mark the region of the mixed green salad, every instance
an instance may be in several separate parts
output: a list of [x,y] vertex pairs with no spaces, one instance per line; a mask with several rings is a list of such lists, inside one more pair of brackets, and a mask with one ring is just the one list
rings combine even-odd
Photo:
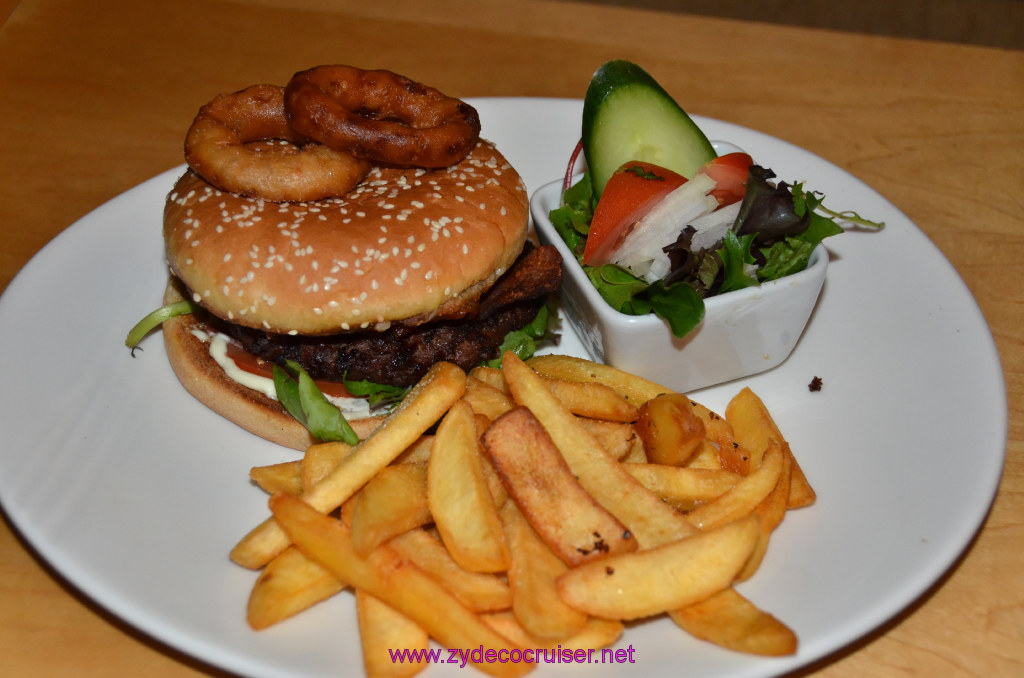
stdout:
[[[742,151],[717,155],[709,140],[676,102],[639,66],[622,60],[605,63],[593,76],[584,102],[582,139],[569,163],[560,206],[550,212],[551,222],[603,298],[618,311],[634,315],[654,313],[664,319],[676,336],[684,336],[702,322],[705,298],[753,286],[804,270],[815,247],[828,237],[844,232],[842,222],[880,229],[883,225],[849,212],[835,212],[822,205],[822,194],[806,190],[802,183],[775,182],[775,174]],[[587,171],[575,182],[575,166],[581,154],[587,159]]]

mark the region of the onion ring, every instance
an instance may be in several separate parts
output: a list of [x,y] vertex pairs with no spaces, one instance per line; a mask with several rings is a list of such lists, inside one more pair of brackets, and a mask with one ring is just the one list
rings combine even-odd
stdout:
[[186,136],[184,156],[191,169],[220,190],[275,202],[302,202],[346,195],[369,171],[368,163],[344,152],[315,143],[291,129],[284,111],[284,87],[270,85],[255,85],[231,94],[221,94],[200,109]]
[[374,162],[401,166],[431,168],[445,167],[456,163],[466,156],[479,140],[480,123],[477,111],[470,105],[456,98],[449,97],[437,90],[387,70],[365,70],[345,65],[317,66],[295,74],[285,88],[285,106],[291,127],[297,132],[326,145]]

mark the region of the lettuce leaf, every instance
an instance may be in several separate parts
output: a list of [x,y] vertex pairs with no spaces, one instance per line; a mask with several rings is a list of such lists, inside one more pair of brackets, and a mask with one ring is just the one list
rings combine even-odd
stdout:
[[359,442],[358,436],[339,409],[329,401],[306,371],[296,362],[288,360],[283,367],[275,364],[273,368],[273,379],[278,400],[289,413],[307,428],[315,438],[325,441],[340,441],[353,446]]

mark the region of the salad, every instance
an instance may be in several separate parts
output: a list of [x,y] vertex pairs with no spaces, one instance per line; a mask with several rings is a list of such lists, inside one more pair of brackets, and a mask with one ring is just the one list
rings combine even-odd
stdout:
[[[823,196],[797,183],[775,182],[775,174],[742,151],[718,155],[703,133],[665,91],[641,68],[627,61],[611,61],[596,71],[584,99],[583,136],[568,164],[560,206],[550,212],[551,222],[602,297],[617,311],[634,315],[654,313],[666,321],[674,335],[684,337],[703,320],[705,298],[774,280],[804,270],[815,247],[825,239],[843,232],[842,222],[880,229],[883,225],[849,212],[837,213],[822,205]],[[574,182],[581,153],[587,160],[587,170]]]

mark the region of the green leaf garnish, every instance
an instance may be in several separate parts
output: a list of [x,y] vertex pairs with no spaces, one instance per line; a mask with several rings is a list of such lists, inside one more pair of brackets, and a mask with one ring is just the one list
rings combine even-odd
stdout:
[[666,321],[675,336],[682,337],[694,329],[703,320],[705,308],[701,295],[690,285],[682,281],[667,286],[660,280],[650,284],[618,266],[608,264],[598,267],[583,266],[585,271],[597,290],[609,305],[619,312],[631,315],[643,315],[654,313]]
[[308,428],[307,418],[300,399],[298,380],[282,367],[275,364],[273,368],[273,380],[278,401],[285,409],[292,416],[304,426]]
[[704,300],[694,288],[684,282],[679,282],[666,287],[660,279],[649,286],[640,297],[649,301],[653,312],[667,322],[674,336],[683,337],[697,327],[703,319],[705,312]]
[[530,323],[520,329],[511,331],[506,334],[499,348],[498,357],[492,360],[484,361],[483,365],[500,369],[503,355],[508,351],[512,352],[524,362],[535,354],[537,341],[543,338],[546,334],[550,313],[548,306],[544,305]]
[[757,285],[758,281],[747,274],[746,265],[755,263],[750,249],[755,237],[753,233],[741,236],[730,230],[723,239],[723,247],[718,251],[723,263],[724,280],[719,293],[723,293]]
[[160,326],[164,321],[177,316],[191,314],[198,310],[200,306],[189,300],[181,300],[164,306],[148,314],[133,327],[126,336],[125,343],[127,347],[134,349],[148,333]]
[[342,382],[347,390],[354,396],[367,398],[371,408],[381,404],[397,402],[401,400],[410,388],[381,384],[367,380],[353,380],[343,379]]
[[340,441],[354,446],[360,439],[339,409],[329,401],[306,371],[296,362],[287,359],[284,367],[275,364],[273,370],[275,388],[279,402],[292,416],[306,427],[315,438],[325,441]]
[[593,212],[594,197],[589,173],[585,173],[581,180],[562,193],[562,206],[553,210],[549,214],[553,226],[570,249],[578,259],[582,259],[583,249]]

